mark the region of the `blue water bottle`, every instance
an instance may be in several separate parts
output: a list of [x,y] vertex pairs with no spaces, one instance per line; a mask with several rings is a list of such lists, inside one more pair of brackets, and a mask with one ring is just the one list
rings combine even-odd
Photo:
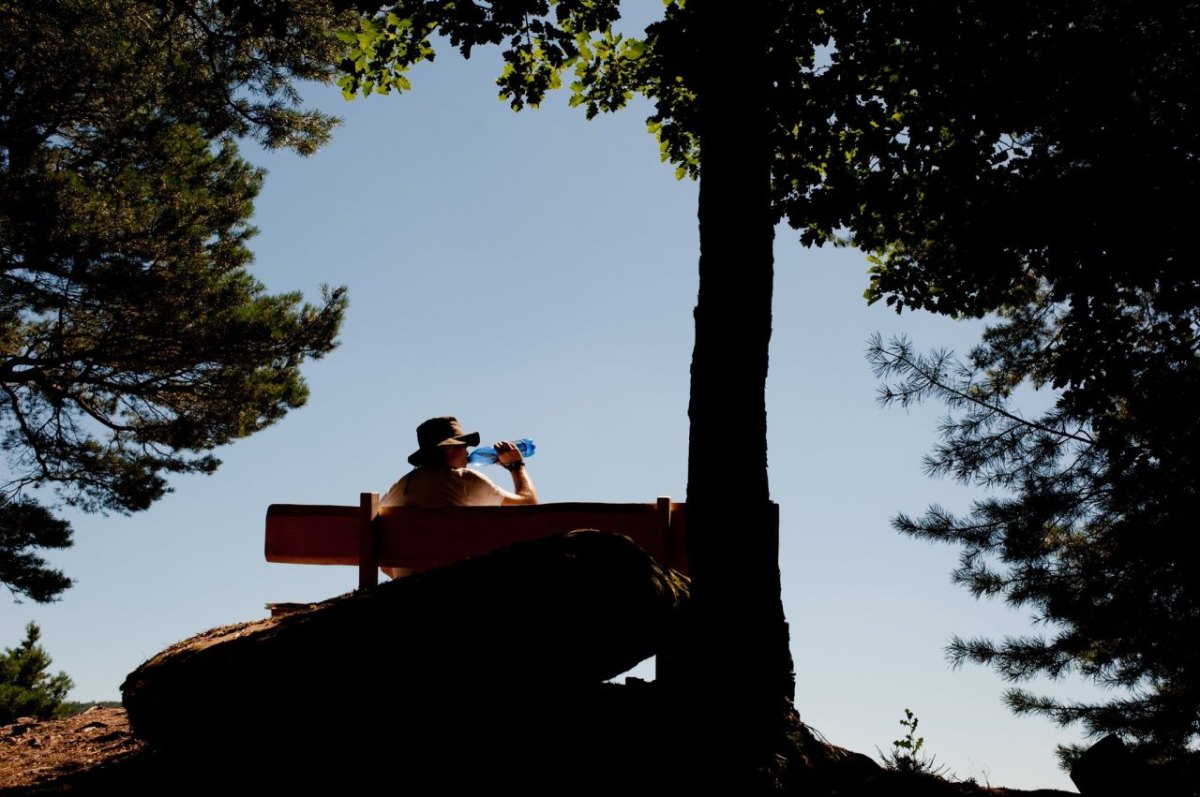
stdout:
[[[496,463],[498,454],[493,446],[479,446],[468,456],[468,464],[477,467]],[[523,438],[513,442],[524,459],[533,456],[537,448],[531,439]]]

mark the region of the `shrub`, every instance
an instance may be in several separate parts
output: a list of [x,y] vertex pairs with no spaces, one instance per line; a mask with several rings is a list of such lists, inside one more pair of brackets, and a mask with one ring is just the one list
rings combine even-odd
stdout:
[[54,676],[48,673],[51,662],[49,655],[39,644],[40,630],[35,623],[31,622],[26,626],[26,637],[17,647],[7,649],[0,656],[0,724],[10,724],[18,718],[27,716],[44,719],[56,716],[68,691],[74,686],[71,680],[63,671]]

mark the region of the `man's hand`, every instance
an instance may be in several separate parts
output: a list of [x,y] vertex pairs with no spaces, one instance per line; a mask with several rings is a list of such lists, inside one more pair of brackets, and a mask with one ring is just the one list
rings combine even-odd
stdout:
[[499,441],[494,444],[494,447],[497,452],[497,461],[502,465],[506,465],[523,460],[522,456],[515,444],[509,441]]

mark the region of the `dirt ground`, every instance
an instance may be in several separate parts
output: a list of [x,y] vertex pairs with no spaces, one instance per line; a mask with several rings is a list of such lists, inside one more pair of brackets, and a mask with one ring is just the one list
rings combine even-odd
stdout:
[[96,707],[67,718],[41,721],[23,717],[13,724],[0,727],[0,794],[15,788],[45,784],[78,771],[106,765],[138,753],[144,749],[144,744],[132,736],[124,708]]
[[[145,743],[133,737],[124,708],[93,707],[83,713],[62,719],[42,721],[26,718],[0,729],[0,797],[44,797],[48,795],[84,795],[97,794],[156,795],[164,792],[164,783],[178,784],[179,771],[187,771],[192,778],[201,774],[197,769],[172,767],[171,762],[157,759]],[[786,790],[790,794],[850,794],[877,797],[900,794],[927,797],[1072,797],[1071,793],[1052,790],[1026,791],[984,787],[973,783],[953,783],[929,776],[907,781],[872,764],[865,769],[852,763],[848,768],[837,767],[807,783],[810,788]],[[839,758],[867,758],[822,744],[821,749],[837,751]],[[218,766],[217,778],[230,770]],[[345,769],[338,767],[339,778],[346,775]],[[306,778],[320,774],[311,770]]]

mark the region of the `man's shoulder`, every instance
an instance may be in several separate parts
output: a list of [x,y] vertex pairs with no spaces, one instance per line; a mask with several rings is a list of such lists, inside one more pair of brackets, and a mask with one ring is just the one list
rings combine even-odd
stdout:
[[458,470],[462,478],[468,482],[483,483],[492,485],[496,484],[485,474],[472,468],[463,468]]
[[462,481],[464,501],[464,505],[500,505],[508,494],[485,474],[471,469],[462,469]]
[[416,471],[410,471],[395,482],[384,495],[381,501],[381,506],[390,506],[403,505],[406,501],[407,486],[412,475]]

